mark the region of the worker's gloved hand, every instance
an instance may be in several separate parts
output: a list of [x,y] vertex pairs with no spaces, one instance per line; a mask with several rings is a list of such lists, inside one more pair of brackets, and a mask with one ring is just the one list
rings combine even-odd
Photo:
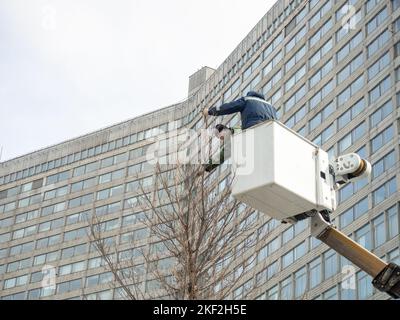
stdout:
[[209,108],[207,107],[203,110],[203,114],[206,118],[208,115]]

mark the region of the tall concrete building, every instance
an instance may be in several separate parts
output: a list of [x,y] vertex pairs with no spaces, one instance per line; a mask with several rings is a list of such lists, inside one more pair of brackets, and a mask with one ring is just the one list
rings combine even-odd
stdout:
[[[109,288],[110,274],[102,267],[98,252],[90,247],[86,237],[87,222],[84,218],[91,213],[103,214],[107,222],[105,226],[107,238],[117,242],[121,251],[131,249],[123,235],[134,232],[146,236],[138,216],[145,213],[133,210],[131,204],[139,194],[130,182],[148,177],[153,171],[144,156],[150,138],[158,133],[159,129],[172,131],[183,127],[199,129],[205,126],[199,111],[238,97],[252,89],[262,91],[278,110],[280,121],[327,150],[331,157],[348,152],[358,152],[374,165],[371,177],[345,186],[338,194],[339,209],[333,214],[334,222],[340,229],[387,261],[400,262],[399,201],[400,168],[399,164],[400,46],[400,0],[307,0],[279,0],[216,71],[206,67],[191,76],[187,101],[0,164],[0,298],[5,299],[95,299],[118,299],[121,292]],[[376,291],[371,284],[371,278],[311,236],[307,221],[293,225],[283,225],[256,211],[259,222],[254,234],[256,245],[243,253],[241,242],[236,245],[236,257],[243,256],[252,262],[246,265],[246,276],[232,290],[229,299],[388,299],[387,295]],[[56,274],[56,289],[42,288],[42,279],[52,270],[43,270],[44,265],[54,266]],[[239,117],[225,116],[222,121],[231,125],[238,124]],[[215,179],[224,179],[223,172],[219,169]]]

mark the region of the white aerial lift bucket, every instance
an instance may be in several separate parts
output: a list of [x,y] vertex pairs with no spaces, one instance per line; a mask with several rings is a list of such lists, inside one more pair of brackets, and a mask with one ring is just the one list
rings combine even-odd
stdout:
[[232,189],[232,194],[237,200],[241,201],[273,218],[280,220],[292,217],[298,214],[315,210],[320,211],[325,210],[334,211],[336,207],[336,194],[334,188],[334,179],[330,172],[328,154],[317,146],[277,121],[271,120],[258,125],[233,135],[232,140],[232,172],[235,178]]

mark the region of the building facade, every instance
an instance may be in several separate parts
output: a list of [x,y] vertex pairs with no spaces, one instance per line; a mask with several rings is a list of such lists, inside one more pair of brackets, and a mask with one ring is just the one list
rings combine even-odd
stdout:
[[[123,240],[128,233],[146,234],[137,216],[146,212],[132,210],[132,204],[139,195],[130,182],[143,180],[152,175],[152,168],[146,160],[145,153],[151,138],[162,130],[171,132],[184,127],[198,130],[204,127],[201,110],[233,99],[252,89],[262,91],[278,110],[280,121],[328,151],[331,157],[348,152],[357,152],[371,162],[373,169],[371,177],[342,187],[338,195],[338,210],[333,214],[334,222],[341,230],[385,260],[400,263],[399,208],[400,168],[399,164],[400,46],[400,0],[308,0],[279,0],[217,70],[207,68],[192,76],[187,101],[0,164],[0,299],[120,299],[119,289],[109,289],[111,275],[103,267],[99,255],[87,241],[87,214],[101,214],[106,217],[105,231],[108,239],[117,243],[121,252],[133,249]],[[243,253],[243,243],[236,244],[236,256],[246,257],[245,275],[240,283],[232,288],[229,299],[388,299],[387,295],[376,291],[370,283],[373,279],[311,236],[307,221],[293,225],[283,225],[257,211],[259,228],[253,232],[256,242],[253,248]],[[54,275],[56,280],[54,288],[43,288],[42,282]],[[239,116],[225,116],[222,120],[232,126],[238,124]],[[214,179],[223,180],[225,171],[220,167]],[[147,243],[144,235],[142,243],[150,246],[156,244]],[[144,280],[144,290],[151,289]]]

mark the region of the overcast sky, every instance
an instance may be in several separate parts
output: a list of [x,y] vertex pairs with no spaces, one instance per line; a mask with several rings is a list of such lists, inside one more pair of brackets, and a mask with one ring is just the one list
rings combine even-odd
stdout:
[[187,97],[189,76],[203,66],[218,67],[275,2],[275,0],[103,0],[0,0],[0,148],[3,146],[2,161],[78,136],[183,100]]

